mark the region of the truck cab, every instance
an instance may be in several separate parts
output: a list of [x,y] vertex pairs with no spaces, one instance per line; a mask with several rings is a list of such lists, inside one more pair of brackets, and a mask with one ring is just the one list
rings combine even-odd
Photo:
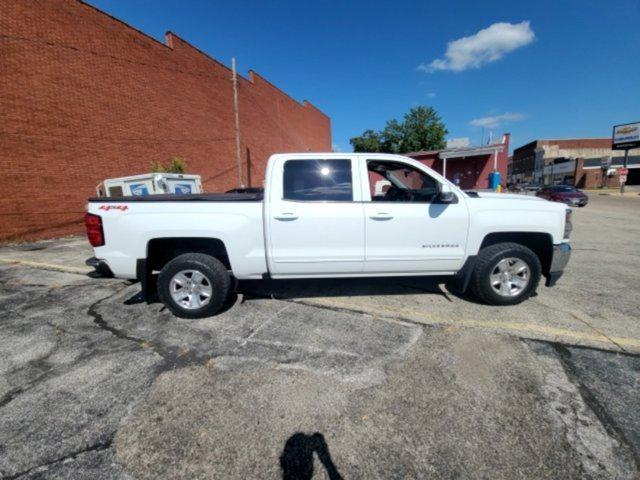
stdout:
[[[363,276],[382,275],[449,274],[460,269],[465,260],[465,250],[469,225],[469,214],[463,193],[437,174],[418,162],[407,158],[387,155],[354,155],[334,154],[321,159],[305,154],[293,158],[289,155],[275,156],[269,164],[265,193],[265,221],[269,272],[274,278],[302,276]],[[377,188],[382,182],[387,188]]]

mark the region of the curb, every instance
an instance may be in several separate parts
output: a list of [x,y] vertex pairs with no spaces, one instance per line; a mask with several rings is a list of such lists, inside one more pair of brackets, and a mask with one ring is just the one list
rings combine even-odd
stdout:
[[63,265],[43,263],[26,260],[10,259],[6,259],[0,258],[0,263],[10,265],[20,265],[45,270],[56,271],[81,275],[86,275],[92,271],[91,269],[87,268],[71,267]]

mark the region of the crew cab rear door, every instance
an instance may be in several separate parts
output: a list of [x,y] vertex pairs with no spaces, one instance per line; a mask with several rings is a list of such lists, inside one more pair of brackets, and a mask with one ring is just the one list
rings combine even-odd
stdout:
[[273,277],[345,274],[359,273],[363,270],[364,254],[364,222],[359,173],[357,166],[357,157],[347,156],[343,158],[332,157],[304,158],[281,157],[275,158],[267,179],[269,183],[265,209],[265,218],[269,269]]
[[454,201],[450,203],[440,203],[438,194],[443,180],[409,161],[384,158],[377,159],[373,156],[362,156],[361,173],[362,178],[365,221],[365,273],[395,274],[445,273],[457,271],[463,266],[469,223],[469,215],[465,200],[458,191],[454,193]]

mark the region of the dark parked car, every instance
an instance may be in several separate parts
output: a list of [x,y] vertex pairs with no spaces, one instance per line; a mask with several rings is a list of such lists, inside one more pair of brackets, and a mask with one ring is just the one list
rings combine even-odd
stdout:
[[561,202],[571,206],[585,207],[588,202],[588,196],[583,192],[575,187],[568,185],[556,185],[554,186],[549,186],[541,188],[535,195],[551,201]]

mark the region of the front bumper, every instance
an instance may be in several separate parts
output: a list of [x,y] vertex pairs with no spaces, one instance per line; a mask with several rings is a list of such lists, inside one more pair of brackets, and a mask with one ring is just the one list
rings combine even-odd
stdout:
[[588,203],[588,199],[586,198],[580,198],[576,199],[570,199],[563,202],[569,206],[575,206],[582,207],[587,205]]
[[562,276],[564,269],[568,263],[571,255],[571,246],[567,243],[563,243],[556,245],[554,245],[553,250],[551,263],[548,274],[546,278],[545,286],[551,286],[555,285],[559,278]]

